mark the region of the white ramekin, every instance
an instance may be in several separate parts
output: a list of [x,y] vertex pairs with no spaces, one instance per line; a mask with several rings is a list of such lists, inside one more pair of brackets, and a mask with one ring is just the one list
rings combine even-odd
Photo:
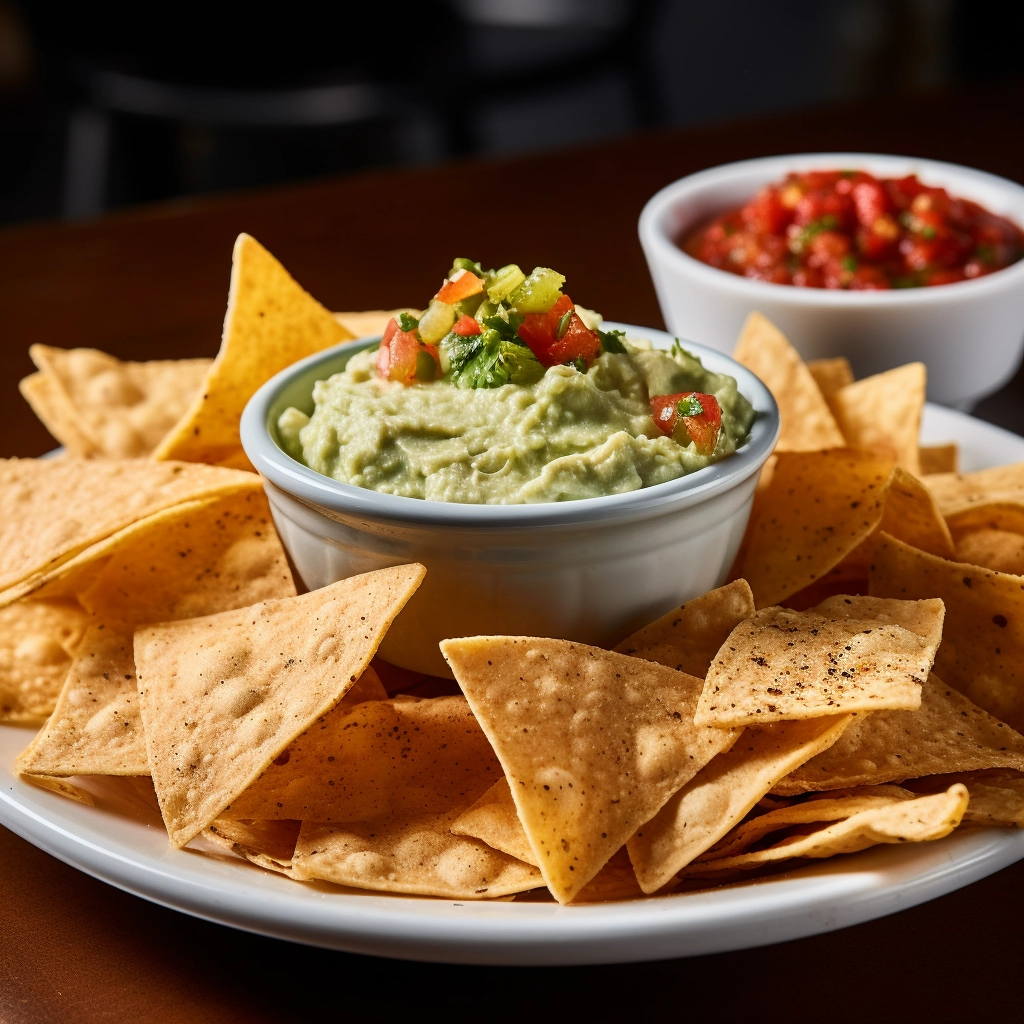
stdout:
[[970,199],[1020,225],[1024,224],[1024,188],[1010,181],[970,168],[916,158],[855,153],[816,153],[756,159],[716,167],[678,180],[651,197],[640,216],[639,234],[668,329],[679,336],[729,353],[747,314],[756,309],[777,324],[806,359],[847,355],[858,378],[918,359],[927,365],[929,399],[964,410],[1008,381],[1019,364],[1024,343],[1024,261],[979,279],[940,286],[879,292],[812,289],[754,281],[706,265],[684,253],[675,243],[680,234],[704,219],[742,204],[766,184],[781,179],[787,172],[820,169],[861,169],[886,178],[916,173],[924,183],[943,187],[956,196]]
[[[774,446],[779,428],[778,410],[770,393],[755,375],[723,354],[695,345],[690,347],[710,369],[733,375],[758,413],[749,442],[732,457],[679,480],[624,494],[557,503],[507,506],[445,503],[394,496],[336,482],[289,457],[276,442],[276,423],[282,409],[292,405],[311,413],[313,383],[341,370],[353,353],[380,341],[375,338],[346,343],[295,364],[266,383],[249,401],[241,421],[241,439],[247,455],[263,477],[277,528],[303,582],[312,590],[359,573],[408,562],[421,562],[428,569],[424,583],[387,633],[380,655],[396,665],[435,675],[451,675],[437,647],[440,639],[489,633],[562,637],[597,645],[610,645],[677,605],[722,583],[733,560],[748,519],[758,472]],[[663,347],[673,340],[663,332],[613,324]]]

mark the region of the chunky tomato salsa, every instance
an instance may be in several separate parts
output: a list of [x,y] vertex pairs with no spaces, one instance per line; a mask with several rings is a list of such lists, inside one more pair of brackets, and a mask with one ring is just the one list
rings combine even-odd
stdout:
[[685,252],[704,263],[742,276],[767,282],[817,288],[871,290],[939,285],[980,277],[1012,264],[1024,257],[1024,235],[1018,226],[969,200],[951,196],[945,189],[924,185],[915,174],[900,178],[877,178],[863,171],[837,170],[789,174],[783,181],[766,186],[743,207],[726,212],[686,233],[678,242]]

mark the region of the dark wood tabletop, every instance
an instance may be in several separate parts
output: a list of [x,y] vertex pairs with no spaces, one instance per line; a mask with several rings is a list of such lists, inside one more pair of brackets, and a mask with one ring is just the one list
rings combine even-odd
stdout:
[[[18,379],[31,371],[28,345],[93,346],[132,359],[212,355],[218,347],[234,237],[245,230],[265,244],[317,298],[338,311],[415,304],[432,291],[454,253],[497,265],[508,261],[555,266],[573,282],[574,293],[612,319],[661,327],[662,321],[637,238],[635,222],[647,197],[674,178],[723,162],[778,153],[834,150],[899,153],[965,163],[1024,183],[1024,83],[1010,81],[943,95],[888,99],[857,107],[806,112],[732,126],[645,135],[569,152],[357,177],[134,210],[87,224],[41,224],[0,232],[0,407],[5,413],[4,455],[37,456],[55,444],[16,392]],[[776,1020],[990,1020],[1020,1013],[1024,862],[953,894],[868,924],[777,946],[661,963],[581,968],[509,969],[410,964],[317,950],[238,932],[153,905],[89,878],[0,828],[0,1020],[7,1024],[59,1022],[273,1022],[316,1019],[326,1007],[333,1016],[549,1019],[556,1011],[600,1019],[628,1017]],[[1024,434],[1024,375],[978,406],[977,414]]]

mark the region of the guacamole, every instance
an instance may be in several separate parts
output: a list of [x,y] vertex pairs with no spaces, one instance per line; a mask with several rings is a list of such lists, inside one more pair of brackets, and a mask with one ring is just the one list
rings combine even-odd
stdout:
[[[316,471],[343,482],[381,492],[436,501],[489,504],[510,504],[564,501],[630,491],[679,478],[732,454],[746,439],[756,414],[731,377],[706,370],[698,359],[677,345],[671,353],[653,348],[649,341],[602,335],[606,340],[592,358],[539,368],[526,383],[454,384],[452,368],[436,379],[391,380],[381,373],[380,350],[355,354],[344,371],[314,385],[312,417],[290,407],[279,417],[278,430],[284,450]],[[715,401],[713,431],[701,433],[700,424],[710,418]]]

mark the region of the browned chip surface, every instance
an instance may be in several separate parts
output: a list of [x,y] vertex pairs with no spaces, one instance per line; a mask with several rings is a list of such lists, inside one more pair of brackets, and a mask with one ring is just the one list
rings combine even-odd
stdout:
[[808,361],[807,367],[826,400],[832,395],[855,380],[850,363],[845,357],[836,357],[812,360]]
[[651,894],[664,886],[675,874],[724,836],[776,783],[796,767],[834,743],[853,719],[853,715],[841,715],[796,722],[781,722],[746,729],[730,750],[717,756],[665,804],[654,818],[641,827],[626,845],[642,890]]
[[262,384],[294,362],[354,336],[295,282],[277,260],[253,238],[243,233],[236,239],[222,345],[196,399],[155,451],[155,458],[217,463],[242,457],[238,422],[246,402]]
[[885,711],[858,717],[834,745],[807,762],[779,782],[772,791],[783,795],[903,781],[924,776],[993,768],[1024,769],[1024,736],[990,715],[932,674],[923,686],[921,706],[916,711]]
[[537,860],[518,815],[507,780],[503,776],[472,805],[463,812],[451,825],[452,834],[464,835],[479,839],[494,848],[529,864],[537,865]]
[[883,515],[878,528],[914,546],[944,558],[953,558],[954,548],[950,529],[926,486],[909,472],[897,466],[894,471],[886,493]]
[[1024,505],[1024,463],[1015,463],[965,474],[943,473],[928,476],[924,481],[934,496],[940,511],[948,517],[977,505],[999,503]]
[[0,609],[0,722],[20,724],[40,724],[53,710],[87,623],[88,615],[76,601],[36,601],[22,600]]
[[36,372],[19,381],[19,390],[37,416],[56,441],[65,448],[68,454],[75,457],[87,457],[95,453],[93,443],[84,432],[69,403],[61,393],[55,380],[41,372]]
[[919,451],[920,471],[922,475],[956,473],[959,467],[959,446],[954,443],[940,445],[920,446]]
[[501,762],[521,820],[549,888],[560,902],[569,902],[641,824],[650,819],[679,787],[736,738],[732,731],[697,728],[692,722],[701,680],[654,663],[561,640],[506,637],[477,637],[443,642],[441,648]]
[[298,736],[336,704],[366,668],[387,628],[422,580],[424,569],[410,564],[354,577],[302,596],[266,602],[241,610],[143,628],[135,634],[135,657],[149,763],[164,819],[173,844],[181,847],[211,823]]
[[942,642],[935,658],[935,673],[979,706],[1016,729],[1024,729],[1024,578],[942,559],[918,550],[883,533],[873,555],[870,580],[870,593],[899,598],[941,597],[947,609]]
[[781,431],[776,451],[813,451],[844,446],[846,442],[810,370],[782,333],[760,313],[754,312],[749,315],[738,339],[733,355],[735,359],[753,371],[766,384],[778,403],[781,420]]
[[717,652],[737,624],[754,613],[753,595],[746,580],[737,580],[690,601],[628,637],[614,648],[617,652],[656,662],[700,678],[704,677]]
[[716,657],[699,700],[695,720],[698,725],[736,726],[890,708],[916,708],[920,702],[920,685],[928,676],[941,635],[943,611],[941,602],[891,603],[886,620],[868,616],[849,618],[839,611],[827,615],[776,608],[763,609],[736,627]]
[[780,602],[818,580],[838,564],[876,529],[881,520],[893,465],[867,453],[843,449],[824,452],[781,452],[769,485],[759,497],[747,533],[745,554],[735,574],[748,581],[758,608]]

